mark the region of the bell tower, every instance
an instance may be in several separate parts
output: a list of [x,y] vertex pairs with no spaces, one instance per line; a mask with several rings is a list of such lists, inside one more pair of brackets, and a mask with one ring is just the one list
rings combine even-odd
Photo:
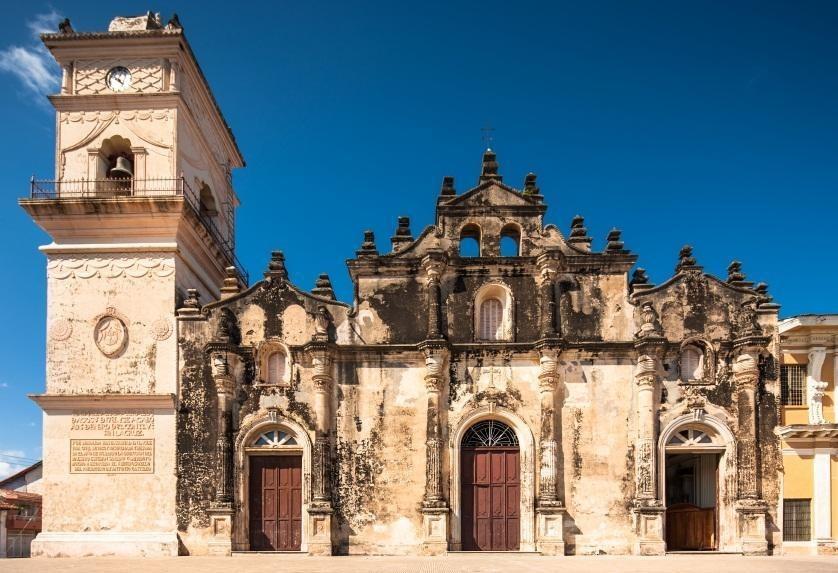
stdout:
[[47,338],[45,392],[31,397],[43,408],[44,502],[43,529],[32,545],[32,555],[176,555],[178,551],[176,503],[176,414],[179,364],[175,310],[193,288],[206,300],[219,297],[223,282],[247,285],[247,276],[235,256],[235,212],[239,202],[232,186],[232,170],[244,166],[243,158],[175,15],[166,23],[152,12],[139,17],[115,18],[105,32],[76,32],[66,19],[56,33],[42,34],[42,40],[62,68],[61,92],[49,98],[56,111],[55,175],[31,181],[30,196],[19,203],[53,241],[39,249],[47,256]]

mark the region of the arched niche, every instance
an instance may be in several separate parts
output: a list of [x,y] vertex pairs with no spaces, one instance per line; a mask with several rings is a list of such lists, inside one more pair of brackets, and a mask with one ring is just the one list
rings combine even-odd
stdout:
[[514,300],[511,289],[504,284],[493,282],[485,284],[479,288],[475,296],[473,310],[474,317],[473,324],[474,340],[479,341],[511,341],[514,337]]

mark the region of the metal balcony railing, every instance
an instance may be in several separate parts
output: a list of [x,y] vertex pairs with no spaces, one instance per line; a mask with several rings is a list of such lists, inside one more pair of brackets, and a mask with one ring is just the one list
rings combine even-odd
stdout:
[[30,181],[30,198],[35,199],[64,200],[79,199],[114,199],[134,197],[155,197],[182,196],[206,229],[223,251],[229,263],[236,267],[239,276],[246,286],[250,283],[248,274],[236,256],[232,237],[227,237],[222,233],[209,214],[202,209],[199,194],[194,191],[183,177],[167,179],[132,179],[58,180],[38,180],[33,177]]

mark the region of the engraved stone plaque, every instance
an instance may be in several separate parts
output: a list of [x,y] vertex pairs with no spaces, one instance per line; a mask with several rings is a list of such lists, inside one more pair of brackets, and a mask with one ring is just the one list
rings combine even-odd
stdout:
[[154,473],[154,416],[152,410],[115,410],[99,411],[90,411],[74,411],[71,418],[70,435],[70,473],[104,473],[109,474]]

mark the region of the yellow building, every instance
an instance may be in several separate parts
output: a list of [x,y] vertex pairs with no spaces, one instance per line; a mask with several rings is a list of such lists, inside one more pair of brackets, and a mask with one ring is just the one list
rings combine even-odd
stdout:
[[784,470],[782,507],[784,548],[786,553],[838,553],[836,538],[838,531],[838,421],[836,407],[835,383],[838,378],[838,314],[825,315],[800,315],[781,321],[779,325],[782,348],[781,381],[781,424],[777,431],[782,439]]

